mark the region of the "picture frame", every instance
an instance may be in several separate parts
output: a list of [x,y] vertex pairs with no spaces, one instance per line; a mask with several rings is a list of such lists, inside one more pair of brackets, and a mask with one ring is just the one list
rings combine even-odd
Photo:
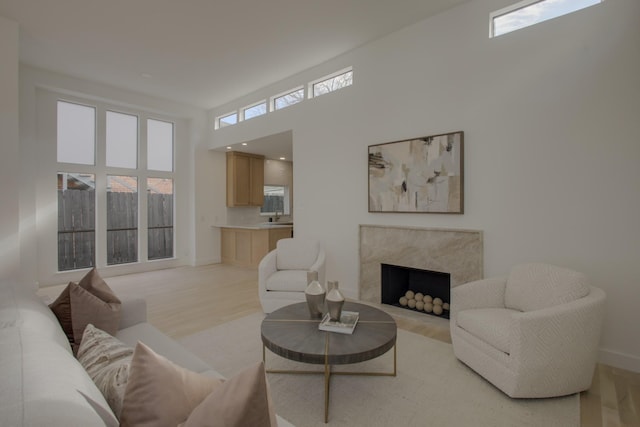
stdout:
[[464,154],[464,131],[447,133],[373,145],[368,146],[368,207],[369,212],[374,213],[392,212],[397,213],[431,213],[464,214]]

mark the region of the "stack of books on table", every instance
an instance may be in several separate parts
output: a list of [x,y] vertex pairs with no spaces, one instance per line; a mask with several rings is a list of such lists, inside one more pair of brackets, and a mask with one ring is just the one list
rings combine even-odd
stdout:
[[358,321],[359,317],[359,313],[350,311],[342,311],[341,316],[339,321],[334,321],[329,319],[329,313],[326,313],[323,318],[319,325],[319,329],[325,331],[341,333],[346,334],[352,334]]

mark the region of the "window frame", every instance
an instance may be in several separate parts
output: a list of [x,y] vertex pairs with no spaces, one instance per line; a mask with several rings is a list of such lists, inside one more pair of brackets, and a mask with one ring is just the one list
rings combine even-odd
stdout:
[[[246,106],[240,109],[241,113],[240,117],[240,121],[245,121],[249,120],[266,115],[269,111],[269,107],[268,103],[266,99],[264,99]],[[265,111],[261,114],[247,118],[246,115],[246,111],[250,109],[258,106],[263,105],[263,103],[265,107]]]
[[[239,115],[238,110],[234,110],[234,111],[229,112],[216,117],[215,120],[215,130],[220,129],[236,125],[239,123]],[[233,115],[237,116],[236,117],[236,122],[234,123],[223,124],[222,120]]]
[[[338,91],[345,88],[353,85],[353,66],[348,67],[337,71],[312,81],[308,83],[307,93],[308,95],[308,99],[312,99],[324,95]],[[326,93],[315,95],[315,85],[328,81],[345,74],[350,72],[352,73],[351,82],[350,84],[330,91]]]
[[[290,200],[290,190],[289,185],[283,184],[264,184],[263,189],[263,195],[267,187],[282,187],[283,191],[283,212],[279,213],[284,216],[289,216],[291,211]],[[266,216],[268,217],[273,216],[277,213],[273,211],[262,211],[262,206],[258,214],[261,216]]]
[[[140,116],[136,114],[125,112],[119,109],[109,108],[105,108],[105,136],[104,134],[105,141],[105,167],[111,168],[137,170],[140,166]],[[135,167],[131,168],[127,166],[108,166],[108,138],[107,140],[108,131],[107,118],[109,113],[122,115],[131,116],[136,118],[136,146],[135,153],[136,157],[135,162]],[[96,108],[96,116],[98,114]]]
[[[58,164],[77,165],[81,167],[86,166],[91,167],[95,167],[97,163],[97,155],[98,157],[97,148],[98,126],[98,114],[97,107],[89,102],[85,102],[72,100],[67,97],[61,97],[56,100],[56,133],[55,137],[56,143],[56,161]],[[93,109],[93,141],[94,145],[92,154],[93,158],[92,163],[64,162],[59,160],[59,154],[57,142],[59,135],[59,120],[58,115],[60,103],[72,104],[78,106]]]
[[[138,175],[115,175],[107,172],[106,179],[106,197],[108,203],[109,193],[126,193],[128,192],[113,191],[109,185],[110,180],[116,181],[119,178],[135,178],[135,191],[131,191],[129,192],[135,194],[136,206],[136,221],[135,228],[123,229],[109,229],[109,215],[108,204],[104,204],[107,206],[107,210],[105,218],[106,222],[106,233],[107,239],[105,243],[107,247],[106,254],[106,258],[105,262],[107,266],[133,264],[139,262],[140,258],[140,249],[139,244],[140,240],[139,235],[140,232],[139,227],[140,222],[139,217],[140,213],[139,202],[140,198],[139,189],[140,187]],[[136,248],[135,260],[124,262],[109,262],[109,251],[110,237],[109,232],[111,232],[115,235],[120,233],[135,230],[136,240],[135,244]]]
[[[214,116],[213,123],[213,131],[239,124],[247,120],[258,117],[296,105],[307,99],[309,99],[340,90],[353,85],[353,66],[349,66],[317,79],[271,96],[266,100],[262,100],[239,108],[231,112],[216,116]],[[351,72],[351,84],[314,96],[313,89],[315,85],[334,78],[350,72]],[[284,105],[276,109],[277,100],[286,96],[293,94],[298,91],[302,91],[301,97],[297,102]],[[267,103],[265,113],[248,118],[246,118],[246,110],[262,104]],[[235,123],[224,124],[221,120],[234,115],[236,116]]]
[[[174,173],[176,166],[176,124],[175,120],[169,120],[162,118],[158,118],[154,115],[149,115],[145,117],[145,124],[147,131],[145,143],[146,152],[145,161],[146,168],[144,169],[148,172],[155,173],[157,172],[162,173]],[[151,169],[149,166],[149,150],[148,141],[149,143],[148,135],[149,121],[164,122],[172,125],[172,138],[171,155],[172,159],[171,170],[167,171],[168,170]]]
[[[79,95],[71,95],[43,89],[44,95],[39,97],[38,102],[43,113],[50,114],[51,120],[42,120],[46,123],[42,129],[43,135],[51,135],[53,157],[49,159],[44,156],[41,170],[43,182],[50,182],[45,186],[50,189],[56,173],[86,173],[95,175],[95,243],[94,266],[98,268],[117,269],[121,271],[142,271],[137,266],[156,262],[168,266],[174,265],[180,252],[178,237],[181,221],[177,208],[181,194],[177,153],[178,133],[186,124],[178,118],[156,113],[146,109],[120,105],[116,103]],[[137,247],[138,251],[137,260],[129,263],[108,264],[107,241],[107,176],[136,176],[138,183]],[[57,149],[57,109],[58,101],[81,105],[94,108],[96,120],[95,165],[90,165],[57,162]],[[173,180],[173,245],[171,257],[152,259],[148,258],[148,227],[147,182],[148,178],[168,178]],[[135,169],[123,167],[107,166],[106,151],[107,138],[106,133],[107,112],[112,112],[136,116],[138,120],[137,166]],[[172,171],[160,171],[147,169],[147,126],[149,119],[172,124]],[[51,259],[39,259],[45,272],[51,272],[52,277],[66,277],[86,268],[72,270],[60,270],[58,266],[57,237],[53,240],[48,237],[43,239],[41,244],[57,255]],[[45,196],[37,205],[50,205],[55,202],[55,214],[50,218],[43,218],[43,233],[52,237],[58,235],[57,206],[55,193],[51,193],[47,189]]]
[[[272,96],[270,98],[270,112],[279,111],[300,103],[306,99],[305,89],[305,85],[300,85]],[[279,108],[276,108],[276,100],[300,91],[302,91],[302,95],[299,101],[291,104],[287,104]]]
[[606,0],[595,0],[598,2],[590,5],[589,5],[561,14],[542,20],[495,35],[495,20],[499,18],[529,7],[538,3],[543,3],[550,0],[523,0],[492,12],[489,15],[490,20],[489,33],[489,38],[495,38],[525,28],[536,25],[543,22],[570,14],[604,2]]

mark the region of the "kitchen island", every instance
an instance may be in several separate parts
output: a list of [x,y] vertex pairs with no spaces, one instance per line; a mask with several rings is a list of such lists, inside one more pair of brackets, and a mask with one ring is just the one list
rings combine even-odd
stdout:
[[238,266],[256,268],[263,257],[270,251],[275,249],[277,241],[283,238],[288,238],[293,236],[293,223],[279,223],[264,223],[252,225],[217,225],[213,226],[221,229],[221,257],[222,263]]

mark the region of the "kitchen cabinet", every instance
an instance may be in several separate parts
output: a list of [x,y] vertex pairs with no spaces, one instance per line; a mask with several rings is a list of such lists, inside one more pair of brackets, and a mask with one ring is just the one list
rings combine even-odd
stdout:
[[227,152],[226,164],[227,174],[226,202],[228,207],[249,206],[262,206],[264,201],[264,156],[247,153],[237,152]]
[[252,267],[256,268],[265,255],[276,247],[277,241],[283,238],[287,238],[292,237],[293,227],[280,226],[271,228],[251,227],[221,227],[221,253],[222,263],[227,264],[244,267]]
[[277,241],[284,238],[289,238],[293,237],[293,231],[292,227],[286,227],[282,228],[273,228],[269,229],[269,251],[270,251],[276,248]]

